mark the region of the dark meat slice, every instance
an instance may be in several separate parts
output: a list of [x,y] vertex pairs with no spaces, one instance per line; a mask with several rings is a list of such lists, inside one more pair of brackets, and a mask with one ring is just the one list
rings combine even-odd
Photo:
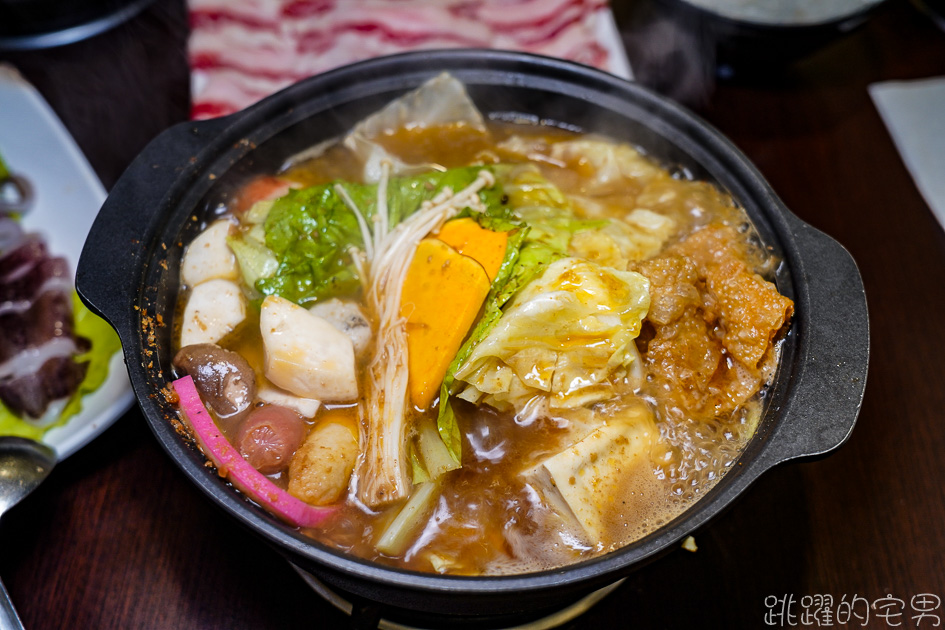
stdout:
[[38,418],[44,415],[50,402],[69,397],[75,392],[85,375],[88,363],[77,364],[70,356],[51,358],[44,363],[39,370],[16,378],[0,380],[0,397],[6,406],[17,415]]
[[[48,291],[39,296],[29,309],[7,311],[0,315],[0,379],[19,370],[12,359],[20,356],[26,350],[39,347],[53,339],[71,339],[73,335],[73,317],[71,296],[60,291]],[[73,342],[74,352],[79,351]]]
[[7,252],[17,247],[24,237],[24,233],[19,223],[10,217],[0,213],[0,258],[6,255]]
[[0,401],[20,417],[37,419],[45,416],[50,402],[71,397],[85,376],[87,365],[75,363],[74,358],[87,347],[87,341],[75,339],[72,303],[72,282],[68,264],[64,258],[50,258],[45,245],[37,235],[24,233],[19,225],[8,217],[0,216]]
[[0,284],[6,284],[16,279],[48,256],[47,250],[43,241],[34,235],[22,238],[19,243],[0,257]]
[[56,289],[71,294],[71,276],[68,264],[63,258],[44,258],[31,267],[24,273],[17,274],[12,280],[0,284],[0,309],[6,310],[10,305],[19,305],[31,302],[37,297],[46,291]]

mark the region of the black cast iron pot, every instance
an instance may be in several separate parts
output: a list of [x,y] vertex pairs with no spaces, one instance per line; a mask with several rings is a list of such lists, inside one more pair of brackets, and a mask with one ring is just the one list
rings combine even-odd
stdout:
[[[824,454],[842,444],[851,433],[863,396],[868,360],[868,320],[863,286],[855,263],[841,245],[791,214],[748,160],[713,128],[673,103],[637,85],[593,69],[563,61],[515,53],[469,50],[420,52],[367,61],[308,79],[230,117],[175,126],[157,137],[130,166],[109,195],[91,231],[78,267],[77,288],[83,299],[117,328],[138,402],[159,443],[210,499],[297,564],[337,591],[385,606],[384,614],[430,625],[430,615],[448,615],[451,628],[488,615],[492,621],[516,619],[563,605],[616,580],[669,549],[720,512],[766,470],[787,460]],[[758,431],[732,470],[690,510],[643,539],[602,557],[552,571],[503,577],[453,577],[396,570],[356,559],[313,542],[243,498],[206,465],[201,453],[171,425],[177,411],[159,393],[171,377],[171,337],[182,249],[230,192],[253,175],[275,171],[287,156],[343,132],[399,95],[446,70],[466,84],[470,94],[483,113],[493,118],[533,120],[598,132],[637,145],[665,164],[683,168],[726,189],[745,209],[763,241],[783,260],[775,276],[780,291],[795,300],[796,311]]]

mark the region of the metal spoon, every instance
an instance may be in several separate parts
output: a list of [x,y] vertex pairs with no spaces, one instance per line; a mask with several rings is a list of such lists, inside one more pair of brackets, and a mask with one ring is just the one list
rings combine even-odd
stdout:
[[[6,436],[0,438],[0,518],[9,509],[18,503],[37,487],[49,474],[56,463],[56,454],[53,449],[30,439]],[[23,626],[17,614],[7,591],[0,580],[0,630],[21,630]]]

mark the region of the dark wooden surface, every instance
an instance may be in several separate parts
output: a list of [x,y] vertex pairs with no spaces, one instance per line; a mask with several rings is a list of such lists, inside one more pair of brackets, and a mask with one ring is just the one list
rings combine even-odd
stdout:
[[[767,597],[794,597],[795,624],[802,626],[802,597],[831,594],[835,604],[858,595],[871,602],[888,594],[904,600],[902,627],[916,627],[911,598],[926,593],[945,599],[945,391],[942,366],[945,355],[945,234],[916,190],[867,94],[866,86],[875,81],[945,75],[945,34],[905,1],[893,0],[860,30],[778,75],[739,83],[718,83],[703,68],[686,66],[686,41],[659,34],[657,43],[669,56],[654,55],[653,35],[617,7],[630,55],[642,80],[686,101],[745,151],[796,215],[840,240],[857,259],[867,288],[872,330],[872,356],[865,400],[854,435],[841,450],[821,461],[785,465],[766,474],[726,514],[696,533],[698,553],[677,551],[633,574],[615,593],[567,628],[764,628]],[[0,572],[28,628],[343,628],[347,619],[311,592],[280,556],[211,506],[162,452],[135,408],[86,448],[59,466],[35,495],[8,515],[0,533]],[[188,114],[185,14],[181,2],[158,2],[132,21],[104,35],[59,49],[26,53],[0,53],[35,84],[58,113],[108,188],[149,138]],[[867,627],[891,627],[897,620],[876,619],[874,610]],[[945,605],[935,611],[945,623]],[[933,627],[928,617],[918,627]]]

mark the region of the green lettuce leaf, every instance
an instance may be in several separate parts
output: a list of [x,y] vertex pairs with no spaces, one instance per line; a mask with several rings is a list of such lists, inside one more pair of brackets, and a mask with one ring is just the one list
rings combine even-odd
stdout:
[[227,243],[237,260],[243,279],[247,286],[255,288],[257,282],[261,279],[270,277],[278,269],[278,262],[272,252],[266,247],[265,243],[246,235],[241,234],[237,236],[231,236],[227,238]]
[[81,411],[81,400],[83,396],[96,390],[104,383],[108,376],[111,357],[122,349],[118,335],[108,323],[90,311],[82,302],[77,294],[73,291],[75,334],[88,340],[91,344],[90,350],[76,358],[78,363],[87,362],[89,366],[84,379],[64,410],[61,419],[66,420]]
[[[349,253],[350,248],[364,246],[356,215],[346,205],[333,184],[292,191],[275,202],[265,221],[265,244],[275,255],[278,266],[272,275],[257,280],[254,287],[264,295],[277,295],[301,304],[328,297],[354,295],[361,286]],[[387,195],[390,226],[395,225],[418,210],[423,202],[433,198],[446,186],[457,192],[472,183],[484,167],[475,166],[408,177],[392,177],[388,184]],[[340,184],[370,224],[376,212],[377,186],[344,182]],[[499,205],[502,193],[498,186],[480,191],[480,197],[487,206]]]

